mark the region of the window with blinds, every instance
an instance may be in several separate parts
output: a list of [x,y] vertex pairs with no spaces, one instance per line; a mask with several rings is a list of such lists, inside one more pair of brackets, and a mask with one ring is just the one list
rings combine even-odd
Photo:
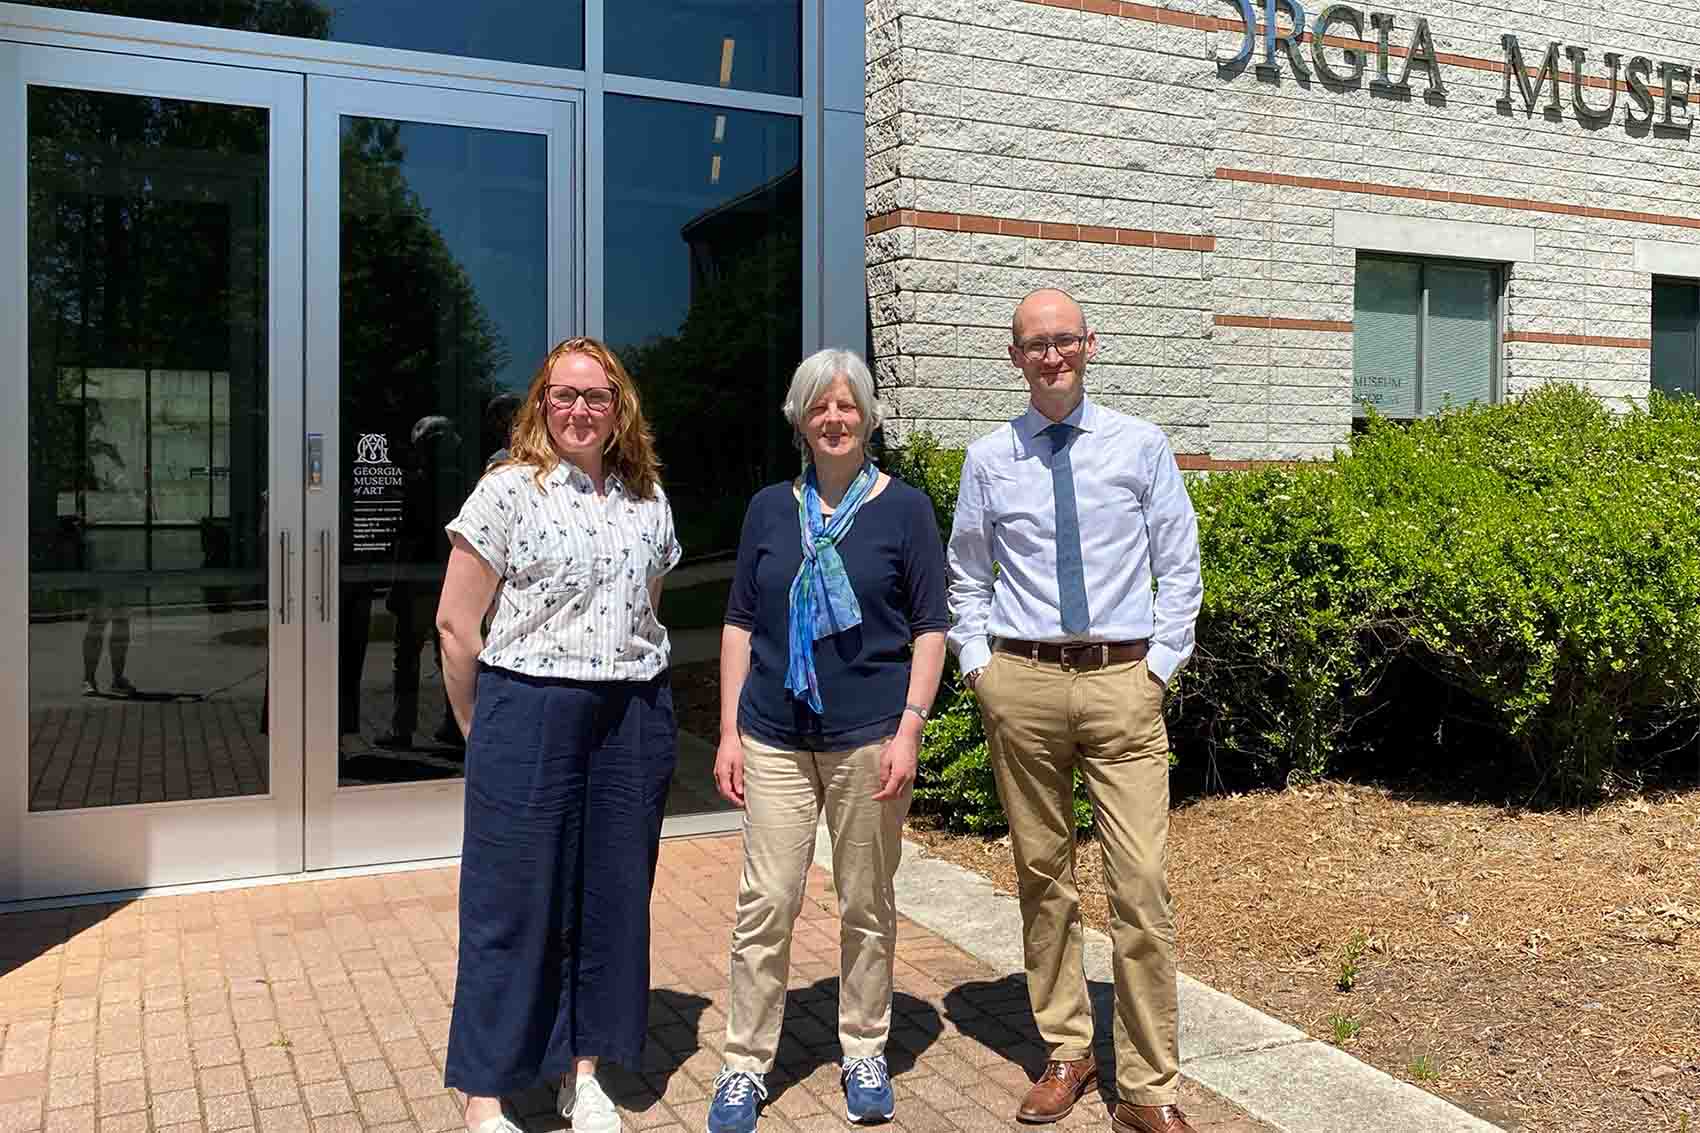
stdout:
[[1690,281],[1655,278],[1652,287],[1652,329],[1651,380],[1652,388],[1668,395],[1700,396],[1700,285]]
[[1355,280],[1353,401],[1361,416],[1369,406],[1384,416],[1405,419],[1439,412],[1442,408],[1495,399],[1498,385],[1500,272],[1497,266],[1361,254],[1357,259]]

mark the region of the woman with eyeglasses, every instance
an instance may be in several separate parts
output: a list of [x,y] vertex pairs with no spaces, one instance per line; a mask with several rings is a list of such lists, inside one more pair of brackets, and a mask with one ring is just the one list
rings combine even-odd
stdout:
[[[467,737],[465,827],[461,870],[459,959],[445,1083],[466,1093],[465,1125],[475,1133],[520,1133],[503,1113],[501,1097],[541,1081],[559,1082],[558,1107],[577,1133],[618,1133],[621,1118],[595,1076],[602,1058],[638,1069],[646,1030],[649,987],[649,907],[664,807],[676,759],[676,726],[668,677],[669,639],[656,614],[663,576],[681,557],[650,433],[631,379],[616,356],[597,340],[575,337],[549,352],[514,419],[507,457],[486,473],[448,527],[452,547],[437,617],[446,684],[456,720]],[[499,589],[486,637],[481,623]]]

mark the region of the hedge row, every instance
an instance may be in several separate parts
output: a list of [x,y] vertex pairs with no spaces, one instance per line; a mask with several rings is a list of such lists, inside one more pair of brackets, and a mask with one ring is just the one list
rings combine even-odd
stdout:
[[[1373,420],[1333,461],[1295,468],[1196,477],[1189,484],[1199,519],[1205,590],[1195,658],[1177,682],[1167,710],[1178,765],[1230,783],[1302,781],[1363,767],[1364,761],[1425,778],[1503,781],[1542,798],[1580,802],[1632,781],[1678,751],[1692,752],[1700,716],[1700,405],[1655,398],[1649,410],[1616,415],[1575,387],[1554,385],[1500,405],[1468,407],[1409,424]],[[917,800],[964,829],[991,829],[1002,824],[973,696],[953,678],[928,733]],[[947,534],[963,456],[918,436],[886,466],[929,493]]]

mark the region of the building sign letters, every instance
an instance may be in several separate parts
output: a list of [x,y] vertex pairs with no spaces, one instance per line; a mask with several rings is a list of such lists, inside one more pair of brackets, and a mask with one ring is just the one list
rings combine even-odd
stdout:
[[[1361,82],[1372,55],[1375,75],[1368,83],[1371,89],[1409,94],[1413,72],[1420,72],[1433,99],[1446,97],[1445,80],[1426,17],[1417,19],[1409,34],[1398,36],[1404,54],[1396,80],[1392,75],[1395,20],[1391,13],[1366,12],[1343,3],[1329,3],[1310,21],[1301,0],[1264,0],[1261,22],[1252,0],[1228,0],[1238,11],[1245,30],[1235,55],[1218,55],[1215,61],[1224,68],[1242,67],[1258,55],[1257,73],[1271,78],[1281,73],[1281,58],[1296,77],[1307,80],[1314,75],[1326,84],[1348,86]],[[1596,128],[1615,119],[1622,94],[1624,127],[1686,136],[1692,129],[1690,111],[1693,71],[1686,65],[1611,52],[1603,54],[1603,74],[1587,77],[1588,56],[1585,47],[1549,42],[1537,68],[1530,66],[1515,35],[1501,36],[1503,89],[1495,105],[1503,113],[1539,111],[1555,119],[1564,113],[1562,86],[1567,84],[1571,111],[1578,121]],[[1291,19],[1288,28],[1277,25],[1283,11]],[[1342,43],[1344,31],[1349,29],[1351,46]],[[1561,53],[1569,68],[1561,72]]]

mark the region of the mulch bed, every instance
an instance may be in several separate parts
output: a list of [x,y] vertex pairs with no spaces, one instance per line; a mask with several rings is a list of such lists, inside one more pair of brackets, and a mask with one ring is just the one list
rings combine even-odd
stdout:
[[[1700,790],[1627,798],[1588,811],[1542,812],[1414,797],[1378,788],[1332,783],[1312,788],[1205,798],[1176,807],[1171,823],[1170,880],[1177,913],[1181,967],[1190,974],[1508,1129],[1535,1131],[1693,1130],[1700,1133]],[[1015,890],[1007,841],[941,833],[912,818],[910,834],[938,855],[983,874],[1006,894]],[[1089,840],[1080,849],[1078,872],[1086,923],[1108,929],[1100,854]]]

